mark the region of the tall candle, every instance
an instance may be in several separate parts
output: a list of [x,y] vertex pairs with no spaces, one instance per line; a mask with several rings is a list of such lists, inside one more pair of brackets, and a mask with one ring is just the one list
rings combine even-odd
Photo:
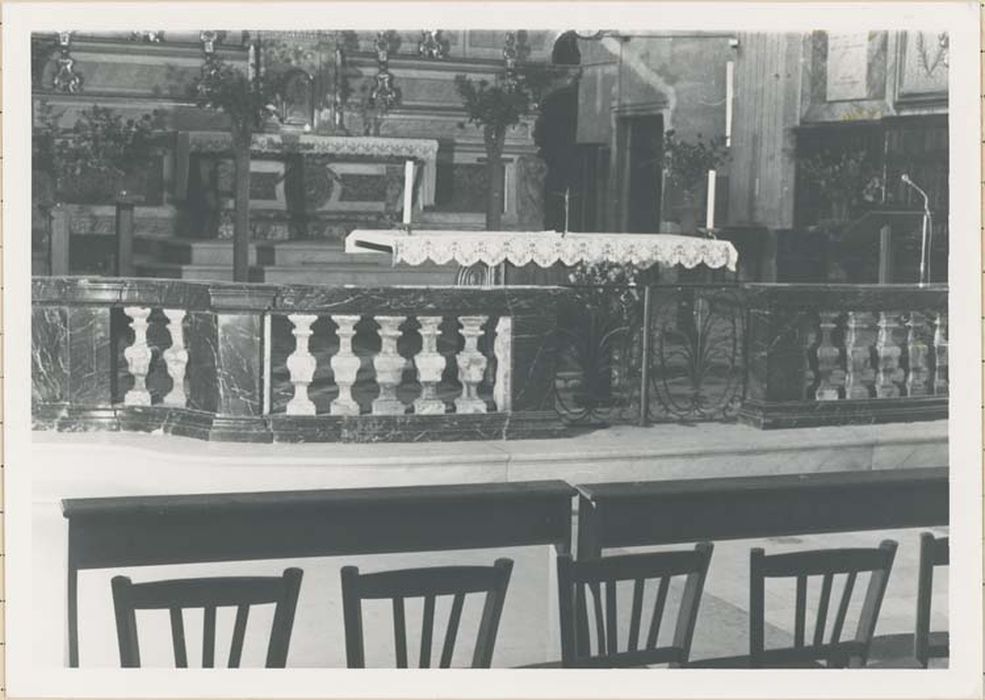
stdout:
[[734,69],[735,65],[733,61],[726,62],[726,92],[725,115],[726,122],[725,127],[725,144],[727,148],[731,146],[733,111],[734,87]]
[[403,218],[403,224],[408,225],[411,223],[411,215],[413,196],[414,168],[414,162],[408,159],[405,163],[404,177]]
[[708,175],[706,221],[706,228],[710,230],[714,229],[715,219],[716,174],[716,170],[709,170]]

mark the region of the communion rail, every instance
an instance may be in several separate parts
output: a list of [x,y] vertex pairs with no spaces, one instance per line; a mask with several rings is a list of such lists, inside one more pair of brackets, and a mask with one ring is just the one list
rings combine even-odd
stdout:
[[938,419],[947,416],[947,291],[945,287],[763,284],[577,288],[543,287],[366,288],[220,283],[118,278],[38,277],[32,287],[32,416],[35,429],[156,431],[205,439],[259,442],[481,440],[560,436],[576,425],[740,420],[764,428]]

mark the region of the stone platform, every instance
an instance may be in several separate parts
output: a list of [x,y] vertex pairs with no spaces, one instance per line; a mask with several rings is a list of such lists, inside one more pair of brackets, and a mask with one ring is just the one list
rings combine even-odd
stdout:
[[[456,265],[394,265],[389,254],[376,253],[346,254],[340,241],[318,241],[265,241],[251,244],[249,256],[251,282],[374,286],[385,285],[454,285],[458,269]],[[202,240],[147,236],[138,238],[136,246],[138,257],[136,268],[138,276],[145,277],[219,281],[232,281],[233,261],[233,245],[231,240],[206,239]]]

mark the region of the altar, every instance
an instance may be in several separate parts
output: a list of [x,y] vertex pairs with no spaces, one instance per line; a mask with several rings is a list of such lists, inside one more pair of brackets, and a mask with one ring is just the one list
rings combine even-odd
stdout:
[[[337,239],[356,226],[400,221],[402,212],[434,205],[436,189],[438,142],[432,139],[367,136],[337,136],[285,131],[254,134],[251,142],[250,191],[251,237],[255,240],[280,241],[292,239]],[[189,208],[208,214],[198,218],[202,226],[195,237],[227,239],[232,237],[232,198],[231,135],[214,131],[182,131],[177,134],[176,159],[176,190]]]
[[[429,262],[441,264],[455,263],[467,269],[480,265],[491,271],[507,263],[521,267],[532,263],[544,269],[559,263],[568,266],[603,262],[646,269],[656,265],[692,269],[702,264],[712,269],[725,268],[734,272],[738,261],[738,252],[730,241],[669,234],[591,233],[558,232],[413,230],[409,228],[393,230],[355,230],[346,237],[345,248],[347,253],[387,252],[392,254],[394,264],[420,265]],[[489,274],[483,282],[490,285],[498,279],[494,274]]]

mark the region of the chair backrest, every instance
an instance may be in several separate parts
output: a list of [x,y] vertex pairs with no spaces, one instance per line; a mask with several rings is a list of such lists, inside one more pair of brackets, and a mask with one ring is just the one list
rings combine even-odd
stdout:
[[936,638],[932,644],[930,625],[934,571],[935,566],[949,566],[949,538],[935,538],[932,533],[922,533],[920,540],[920,561],[918,575],[916,626],[914,638],[914,656],[925,668],[931,658],[940,658],[949,656],[948,640],[946,635],[935,635]]
[[[750,585],[750,660],[752,666],[808,664],[821,661],[836,667],[865,665],[897,547],[897,542],[885,540],[876,548],[848,548],[802,551],[767,556],[761,548],[751,550]],[[766,578],[796,578],[796,594],[793,647],[765,649],[765,582]],[[841,637],[858,574],[866,572],[870,575],[854,638],[843,642]],[[805,644],[808,579],[813,576],[822,578],[812,641],[810,645]],[[829,636],[825,639],[834,580],[836,575],[845,575],[844,584]]]
[[219,607],[237,607],[228,661],[228,668],[239,668],[249,611],[252,605],[276,604],[266,658],[266,668],[281,668],[285,667],[302,574],[299,568],[287,568],[281,577],[217,577],[154,581],[134,584],[127,576],[115,576],[111,582],[115,609],[121,664],[124,668],[141,666],[135,611],[140,610],[169,609],[175,664],[178,668],[188,668],[183,609],[204,609],[203,622],[202,668],[212,668],[215,664],[216,612]]
[[[569,555],[559,555],[557,565],[563,666],[568,667],[626,667],[659,664],[683,665],[687,663],[701,597],[713,549],[711,543],[701,543],[691,550],[621,555],[573,561]],[[658,647],[658,638],[673,577],[682,577],[684,581],[672,643]],[[626,580],[634,583],[625,648],[619,645],[617,584]],[[653,607],[645,613],[643,607],[647,584],[658,580]],[[592,649],[587,599],[591,594],[596,644]],[[641,640],[645,616],[649,621],[645,639]]]
[[429,668],[431,663],[436,600],[439,596],[453,596],[439,663],[439,668],[448,668],[451,664],[466,596],[472,593],[486,593],[479,625],[471,666],[475,668],[490,668],[499,624],[513,565],[513,560],[502,558],[496,560],[493,566],[454,566],[405,569],[363,574],[354,566],[342,567],[341,575],[347,663],[348,668],[365,668],[365,656],[362,616],[362,600],[391,599],[397,668],[408,668],[407,634],[405,598],[423,598],[423,611],[419,668]]

